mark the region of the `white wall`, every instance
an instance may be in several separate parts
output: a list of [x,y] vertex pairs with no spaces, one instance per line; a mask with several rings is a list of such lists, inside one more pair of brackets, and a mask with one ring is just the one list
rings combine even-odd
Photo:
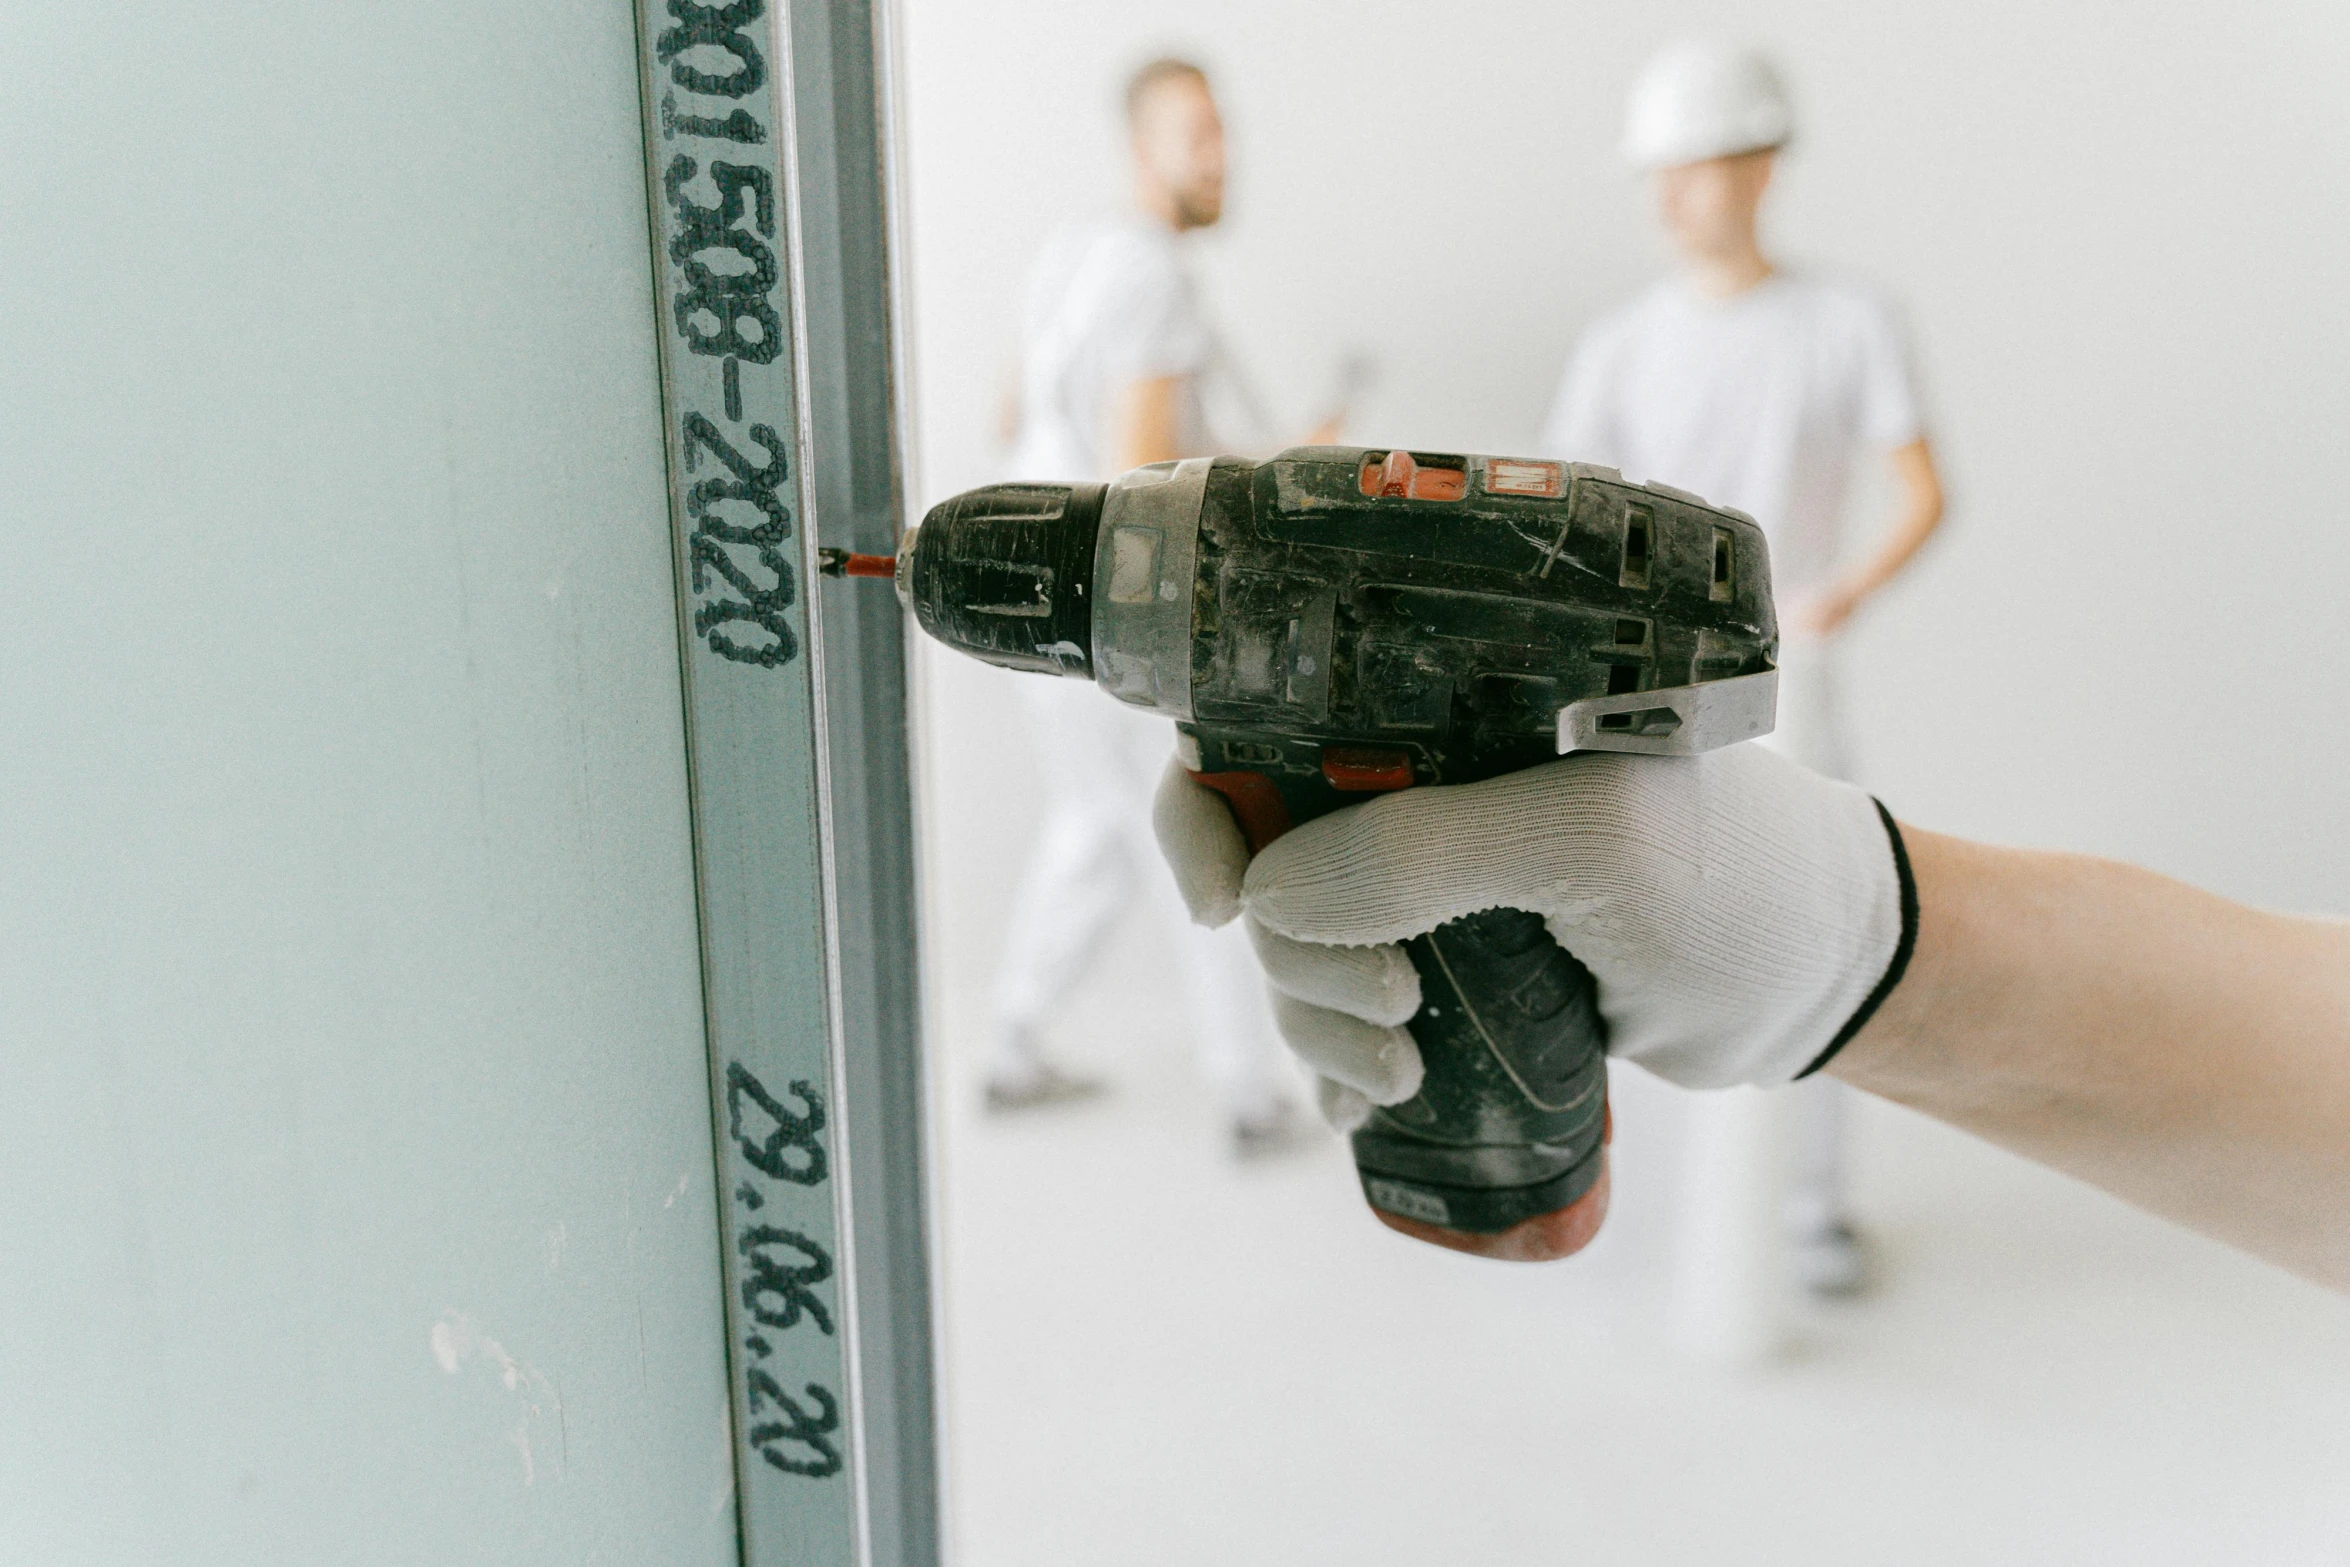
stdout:
[[[1593,5],[1197,0],[1179,9],[1082,0],[906,0],[913,260],[925,500],[991,477],[995,404],[1024,266],[1051,225],[1119,199],[1114,93],[1125,68],[1164,48],[1196,53],[1218,74],[1234,138],[1234,199],[1208,261],[1223,320],[1270,394],[1301,420],[1342,351],[1373,346],[1385,372],[1352,435],[1503,452],[1529,443],[1573,334],[1660,263],[1642,195],[1611,154],[1623,84],[1650,48],[1679,31],[1732,30],[1776,49],[1799,91],[1804,130],[1774,214],[1780,248],[1888,284],[1909,304],[1956,504],[1946,537],[1858,635],[1867,780],[1907,817],[1931,827],[2130,857],[2238,896],[2290,907],[2350,909],[2342,778],[2350,768],[2350,306],[2350,198],[2350,15],[2319,0],[2225,9],[2179,1],[1895,7],[1850,0]],[[941,806],[977,840],[956,849],[976,888],[1015,862],[1022,764],[976,748],[1013,713],[985,671],[940,667],[940,751],[958,755],[970,808]]]
[[[1868,781],[1920,824],[2131,857],[2248,899],[2350,911],[2350,642],[2343,605],[2350,588],[2350,12],[2335,4],[1978,3],[1287,0],[903,0],[923,499],[994,477],[991,435],[1024,266],[1051,225],[1119,199],[1115,86],[1148,53],[1196,50],[1222,81],[1236,162],[1229,223],[1208,248],[1222,316],[1271,394],[1299,417],[1344,349],[1375,344],[1387,372],[1353,431],[1358,440],[1505,451],[1530,442],[1571,339],[1660,264],[1642,193],[1612,155],[1622,86],[1651,47],[1678,31],[1737,28],[1781,53],[1806,124],[1774,215],[1783,249],[1887,284],[1908,300],[1957,505],[1945,538],[1858,634]],[[1234,1169],[1213,1143],[1213,1109],[1185,1071],[1165,959],[1131,931],[1058,1027],[1056,1044],[1118,1086],[1105,1105],[1052,1122],[981,1119],[972,1093],[996,932],[1035,812],[1014,678],[944,654],[930,658],[931,880],[947,1108],[948,1319],[966,1538],[973,1563],[1065,1560],[1721,1562],[2335,1559],[2346,1536],[2332,1438],[2287,1388],[2339,1390],[2345,1358],[2339,1303],[2040,1171],[1875,1104],[1859,1116],[1859,1206],[1888,1278],[1877,1299],[1806,1320],[1806,1357],[1772,1377],[1726,1384],[1691,1376],[1654,1343],[1677,1100],[1633,1072],[1616,1075],[1618,1210],[1594,1251],[1554,1270],[1481,1270],[1397,1243],[1362,1217],[1336,1146],[1303,1167]]]

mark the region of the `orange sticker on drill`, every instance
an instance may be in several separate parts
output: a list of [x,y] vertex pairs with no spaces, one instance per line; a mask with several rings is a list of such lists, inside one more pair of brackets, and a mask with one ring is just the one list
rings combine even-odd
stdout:
[[1359,489],[1365,497],[1404,497],[1421,500],[1456,501],[1465,498],[1468,476],[1463,468],[1436,465],[1422,466],[1409,451],[1393,450],[1377,461],[1366,459],[1359,473]]

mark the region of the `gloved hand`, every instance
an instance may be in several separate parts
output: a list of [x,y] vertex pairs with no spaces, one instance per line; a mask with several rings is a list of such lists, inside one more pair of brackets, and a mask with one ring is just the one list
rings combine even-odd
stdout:
[[1781,1084],[1820,1064],[1862,1025],[1905,967],[1916,928],[1915,896],[1896,826],[1866,792],[1816,775],[1755,744],[1687,758],[1587,752],[1482,784],[1400,790],[1295,828],[1253,859],[1222,798],[1173,765],[1159,787],[1154,824],[1194,919],[1211,926],[1244,916],[1274,993],[1276,1018],[1288,1042],[1320,1079],[1323,1112],[1341,1132],[1417,1092],[1423,1067],[1404,1022],[1419,1008],[1419,976],[1397,943],[1475,910],[1506,906],[1542,914],[1555,939],[1593,971],[1612,1054],[1689,1088]]

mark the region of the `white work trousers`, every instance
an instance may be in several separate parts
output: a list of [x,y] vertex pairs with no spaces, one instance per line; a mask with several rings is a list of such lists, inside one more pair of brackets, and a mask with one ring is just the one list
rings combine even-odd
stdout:
[[1290,1076],[1253,952],[1239,921],[1212,932],[1191,923],[1153,841],[1150,801],[1175,739],[1169,721],[1120,705],[1088,681],[1027,678],[1017,682],[1034,734],[1033,752],[1045,781],[1045,819],[1015,896],[996,984],[995,1017],[999,1068],[1015,1071],[1032,1063],[1040,1028],[1075,986],[1124,912],[1139,905],[1159,928],[1155,938],[1175,959],[1194,1047],[1203,1070],[1235,1116],[1258,1117],[1289,1092]]
[[[1790,1158],[1784,1166],[1789,1183],[1785,1208],[1789,1226],[1798,1231],[1816,1231],[1845,1218],[1847,1125],[1850,1089],[1839,1080],[1816,1074],[1792,1086],[1784,1095],[1790,1120]],[[1832,641],[1795,643],[1783,650],[1778,723],[1773,736],[1766,740],[1798,763],[1830,778],[1851,781],[1856,767],[1844,718],[1839,647]]]
[[[1817,1074],[1775,1093],[1740,1090],[1706,1095],[1691,1117],[1671,1318],[1682,1347],[1705,1360],[1736,1365],[1768,1359],[1784,1345],[1789,1288],[1784,1239],[1789,1228],[1812,1233],[1844,1217],[1846,1086]],[[1812,642],[1783,647],[1776,728],[1763,743],[1827,777],[1849,778],[1852,760],[1843,723],[1835,645]]]

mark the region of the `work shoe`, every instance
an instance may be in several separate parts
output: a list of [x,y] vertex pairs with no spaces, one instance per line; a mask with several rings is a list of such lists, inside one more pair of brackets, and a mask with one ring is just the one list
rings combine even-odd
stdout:
[[1795,1281],[1811,1296],[1826,1299],[1851,1299],[1866,1293],[1873,1280],[1868,1246],[1860,1232],[1848,1221],[1838,1219],[1819,1226],[1788,1233],[1788,1257]]
[[1229,1126],[1234,1156],[1245,1161],[1273,1157],[1305,1149],[1321,1141],[1321,1131],[1314,1121],[1287,1099],[1277,1099],[1261,1110],[1235,1113]]
[[984,1084],[984,1104],[990,1112],[1007,1113],[1075,1103],[1100,1096],[1107,1086],[1101,1079],[1076,1075],[1044,1061],[1018,1070],[1000,1070],[991,1074]]

